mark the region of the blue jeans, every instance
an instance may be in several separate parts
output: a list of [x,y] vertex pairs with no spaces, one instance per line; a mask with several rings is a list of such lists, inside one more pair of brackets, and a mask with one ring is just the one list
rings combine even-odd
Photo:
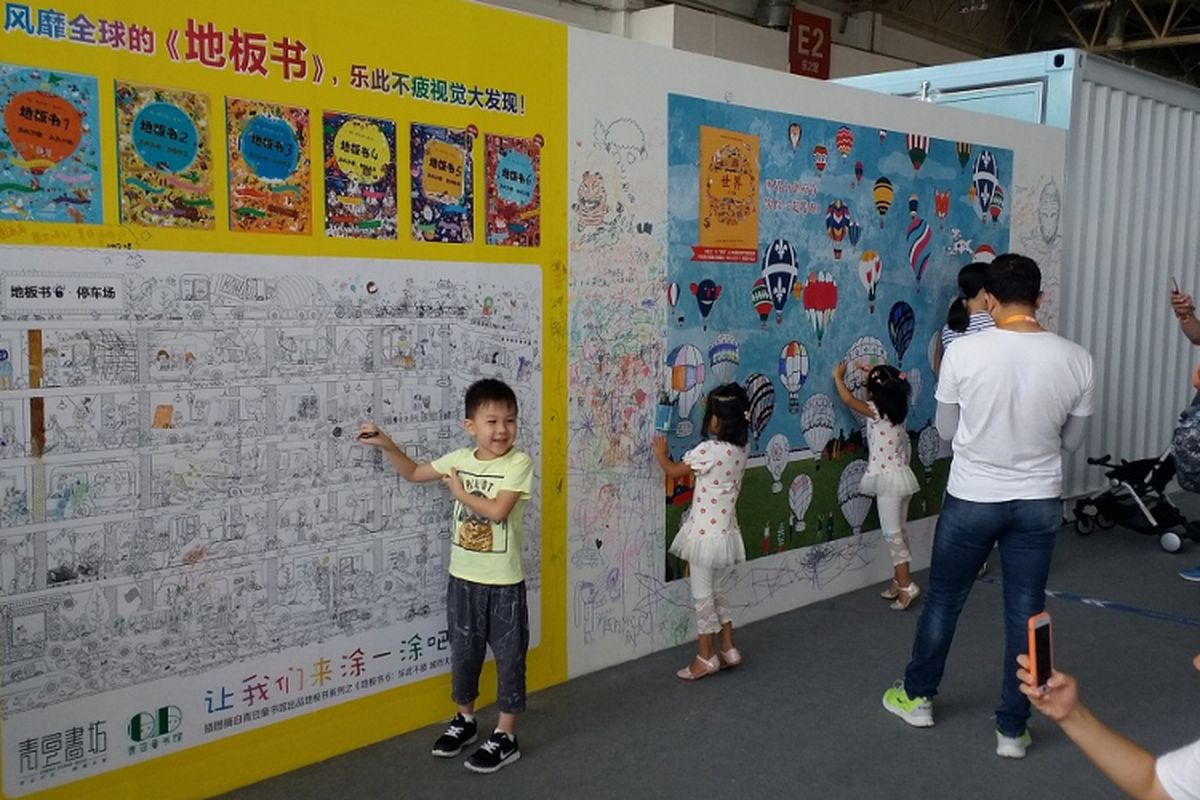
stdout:
[[1045,588],[1062,511],[1060,499],[1017,500],[991,503],[965,501],[947,494],[936,527],[927,595],[917,626],[912,657],[905,671],[904,688],[910,697],[930,697],[936,696],[959,616],[979,571],[994,546],[998,542],[1002,567],[1006,646],[1003,663],[1001,701],[996,710],[997,727],[1004,736],[1018,737],[1025,731],[1031,704],[1018,688],[1016,656],[1028,650],[1027,619],[1044,610]]

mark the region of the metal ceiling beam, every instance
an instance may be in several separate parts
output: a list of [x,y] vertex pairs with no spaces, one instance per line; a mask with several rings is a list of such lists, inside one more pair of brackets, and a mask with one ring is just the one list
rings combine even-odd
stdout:
[[1151,33],[1153,38],[1163,38],[1165,35],[1165,28],[1162,30],[1158,30],[1154,22],[1150,17],[1142,6],[1141,0],[1127,0],[1137,12]]
[[1087,48],[1090,52],[1101,54],[1118,52],[1193,45],[1200,44],[1200,33],[1194,33],[1182,35],[1155,37],[1122,42],[1122,44],[1113,46],[1107,45],[1094,46]]

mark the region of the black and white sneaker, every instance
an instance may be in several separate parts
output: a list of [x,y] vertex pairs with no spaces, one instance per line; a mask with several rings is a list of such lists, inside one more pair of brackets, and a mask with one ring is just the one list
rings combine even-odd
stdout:
[[483,745],[466,760],[465,767],[474,772],[486,774],[495,772],[503,767],[516,761],[521,757],[516,737],[496,730]]
[[465,746],[477,740],[477,722],[473,719],[469,721],[459,712],[450,722],[446,730],[436,741],[431,752],[435,757],[450,758],[457,756]]

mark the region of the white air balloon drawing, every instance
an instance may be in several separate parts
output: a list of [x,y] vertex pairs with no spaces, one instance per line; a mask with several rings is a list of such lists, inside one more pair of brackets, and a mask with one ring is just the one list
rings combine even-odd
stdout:
[[[856,397],[864,402],[868,400],[866,385],[868,374],[873,367],[887,363],[887,349],[881,341],[875,337],[865,336],[855,341],[844,358],[847,367],[844,380],[847,389]],[[857,412],[851,411],[860,426],[865,426],[866,418]]]
[[782,347],[779,357],[779,372],[780,380],[788,394],[788,403],[789,413],[796,414],[799,410],[799,394],[806,381],[809,370],[809,358],[806,348],[797,341],[791,341]]
[[919,400],[923,386],[922,380],[922,374],[920,368],[914,368],[907,371],[906,375],[910,386],[909,405],[915,408]]
[[673,397],[677,400],[679,420],[676,431],[677,435],[682,437],[690,435],[693,430],[693,425],[689,418],[690,412],[700,396],[703,389],[705,373],[704,359],[699,349],[690,343],[678,347],[671,351],[667,358],[667,364],[670,369],[668,376],[668,384]]
[[777,493],[782,491],[781,477],[788,462],[789,444],[787,437],[781,433],[776,433],[768,442],[766,450],[766,462],[767,468],[773,479],[772,492]]
[[728,334],[720,334],[715,339],[709,350],[709,361],[712,372],[716,378],[718,384],[725,384],[733,380],[740,362],[740,345],[736,338]]
[[930,422],[919,432],[917,448],[919,460],[924,467],[927,476],[931,476],[933,465],[937,458],[940,447],[940,437],[936,427]]
[[811,503],[813,494],[813,484],[811,478],[805,474],[799,474],[792,480],[789,490],[789,504],[794,517],[794,531],[804,531],[806,526],[805,518],[808,508]]
[[832,399],[826,394],[816,393],[805,402],[801,415],[801,430],[806,443],[812,453],[818,469],[823,452],[834,432],[834,407]]
[[859,459],[852,462],[846,466],[840,477],[837,490],[839,506],[844,517],[851,526],[853,534],[860,534],[872,502],[871,496],[862,494],[860,490],[861,481],[867,466],[867,461]]

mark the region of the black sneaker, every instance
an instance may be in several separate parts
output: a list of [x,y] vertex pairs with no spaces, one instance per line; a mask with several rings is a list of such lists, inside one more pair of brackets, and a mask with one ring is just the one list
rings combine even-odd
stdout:
[[446,730],[436,741],[431,752],[435,757],[450,758],[457,756],[461,751],[463,747],[475,741],[477,737],[477,722],[473,719],[468,721],[461,713],[457,713],[450,722]]
[[495,772],[503,767],[516,761],[520,758],[519,746],[515,737],[496,730],[478,750],[469,757],[465,763],[466,768],[472,771],[485,774]]

